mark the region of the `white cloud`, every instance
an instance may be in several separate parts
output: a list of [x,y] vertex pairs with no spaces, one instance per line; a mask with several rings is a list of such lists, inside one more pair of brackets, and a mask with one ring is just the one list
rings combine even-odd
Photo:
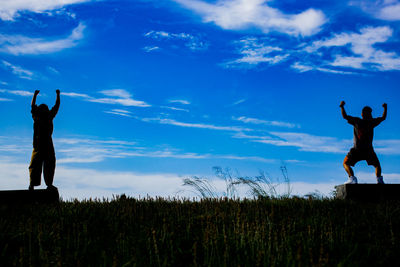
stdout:
[[126,110],[118,109],[111,109],[113,110],[105,111],[103,112],[107,113],[117,115],[125,117],[132,117],[131,114],[131,112]]
[[168,106],[159,106],[162,108],[168,109],[176,111],[190,112],[189,111],[188,109],[179,108]]
[[231,106],[239,105],[240,104],[246,101],[248,99],[242,99],[238,100],[231,104]]
[[326,22],[326,18],[322,11],[310,8],[298,14],[285,14],[279,10],[268,5],[268,1],[262,0],[235,0],[229,1],[219,0],[215,3],[210,3],[198,0],[173,0],[176,2],[202,16],[204,22],[212,22],[224,29],[231,30],[240,30],[256,28],[265,33],[272,31],[276,31],[291,35],[296,35],[309,36],[319,32],[322,26]]
[[143,47],[143,49],[144,51],[150,53],[148,52],[156,51],[160,50],[160,47],[156,46],[147,46]]
[[53,74],[55,74],[59,75],[60,73],[58,70],[53,67],[49,66],[48,65],[47,70]]
[[35,1],[29,0],[2,0],[0,7],[0,19],[5,20],[13,20],[17,16],[18,12],[23,11],[29,11],[39,13],[52,10],[61,8],[64,6],[79,3],[87,2],[89,0],[33,0]]
[[291,65],[291,68],[301,73],[309,71],[318,71],[323,72],[336,74],[353,75],[358,75],[359,73],[332,69],[314,66],[306,65],[299,62],[295,62],[295,63]]
[[289,54],[279,47],[269,46],[271,45],[266,44],[259,39],[255,37],[248,37],[235,42],[239,47],[238,52],[242,57],[237,59],[226,62],[222,64],[225,67],[247,67],[251,68],[256,66],[261,63],[267,63],[273,65],[281,62],[288,58]]
[[[199,50],[203,50],[208,48],[208,43],[202,40],[201,39],[200,37],[196,36],[186,33],[171,33],[163,31],[151,31],[143,35],[146,37],[154,40],[161,41],[165,40],[174,41],[182,41],[186,47],[193,51]],[[161,49],[157,46],[147,46],[143,48],[146,52],[149,52]]]
[[133,99],[131,94],[127,91],[123,89],[113,89],[109,90],[105,90],[98,92],[107,97],[101,97],[97,98],[86,94],[71,92],[63,92],[62,95],[71,97],[80,98],[85,101],[97,103],[110,104],[126,106],[143,107],[150,107],[151,105],[143,101]]
[[66,96],[78,98],[92,98],[89,95],[85,94],[78,93],[72,92],[61,92],[61,95]]
[[113,89],[109,90],[104,90],[100,91],[101,94],[112,97],[125,98],[130,98],[132,95],[130,93],[123,89]]
[[385,20],[394,21],[400,20],[400,3],[396,1],[396,3],[382,7],[377,14],[377,18],[378,17]]
[[[323,40],[315,41],[303,50],[309,53],[314,53],[322,48],[327,49],[335,47],[341,47],[345,48],[349,45],[350,51],[353,55],[347,55],[338,54],[334,55],[335,60],[326,64],[336,67],[344,67],[356,69],[377,70],[381,71],[400,70],[400,57],[394,52],[386,52],[373,46],[378,43],[385,43],[393,34],[393,30],[389,27],[383,26],[381,27],[366,27],[361,29],[359,33],[346,33],[336,34],[329,38]],[[296,67],[305,71],[304,67],[298,66]]]
[[249,139],[253,142],[262,143],[277,146],[297,147],[300,151],[314,152],[333,153],[346,153],[351,146],[351,140],[340,140],[336,138],[332,137],[318,136],[305,133],[287,132],[269,132],[270,135],[260,136],[248,135],[241,133],[239,133],[233,136],[235,138],[240,138]]
[[169,103],[178,103],[183,105],[187,105],[191,104],[189,101],[181,99],[171,99],[173,100],[168,100]]
[[0,98],[0,102],[4,102],[13,101],[12,99],[4,98]]
[[390,140],[375,140],[374,143],[375,150],[378,154],[395,155],[400,155],[400,140],[396,139],[391,139],[393,140],[388,139]]
[[297,124],[279,121],[273,121],[263,120],[255,118],[251,118],[243,116],[239,117],[232,117],[233,120],[242,121],[240,122],[251,124],[262,125],[273,126],[289,128],[299,128],[301,127]]
[[140,120],[147,122],[156,122],[161,124],[165,124],[177,126],[182,127],[191,128],[208,129],[212,130],[231,131],[236,132],[249,131],[253,131],[251,130],[252,129],[233,126],[219,126],[208,124],[198,123],[194,123],[180,122],[172,119],[158,118],[137,118]]
[[20,96],[24,96],[28,97],[33,96],[33,93],[29,91],[19,90],[6,90],[7,93],[16,95]]
[[67,38],[51,40],[42,38],[34,38],[18,35],[0,35],[0,52],[7,53],[15,55],[25,55],[27,54],[34,55],[52,53],[60,51],[67,48],[73,47],[77,45],[79,40],[83,39],[83,32],[86,26],[81,22],[72,32]]
[[396,21],[400,20],[400,2],[397,0],[377,0],[373,1],[363,0],[354,0],[350,2],[350,5],[358,6],[366,12],[379,19],[389,21]]
[[[183,178],[192,176],[197,174],[155,173],[126,172],[113,170],[97,170],[89,168],[79,168],[68,166],[57,166],[54,181],[54,185],[58,187],[61,196],[63,200],[98,198],[101,200],[104,198],[112,199],[114,196],[124,194],[131,197],[144,197],[148,196],[153,197],[159,196],[164,197],[197,197],[196,193],[183,186]],[[29,182],[28,164],[24,163],[16,163],[2,158],[0,161],[0,167],[3,171],[3,179],[0,180],[0,187],[4,190],[16,190],[27,189]],[[336,184],[330,183],[320,183],[292,182],[290,185],[292,189],[292,194],[301,196],[317,190],[328,197]],[[222,192],[226,189],[225,181],[210,176],[210,180],[218,192]],[[281,184],[276,186],[276,190],[279,194],[283,194],[287,192],[286,184]],[[400,174],[389,174],[384,177],[387,182],[400,178]],[[239,190],[240,197],[252,197],[244,190]],[[44,181],[42,181],[42,185],[37,188],[45,188]]]
[[3,65],[8,69],[12,71],[12,73],[21,78],[31,80],[34,75],[34,74],[32,71],[28,70],[16,65],[14,65],[4,60],[2,60]]

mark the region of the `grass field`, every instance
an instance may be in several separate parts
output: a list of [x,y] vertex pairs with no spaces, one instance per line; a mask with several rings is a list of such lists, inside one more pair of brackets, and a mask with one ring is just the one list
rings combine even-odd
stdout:
[[0,240],[1,266],[219,266],[330,266],[335,265],[350,266],[399,265],[400,239],[400,202],[372,203],[359,203],[328,199],[324,200],[295,198],[248,200],[211,199],[199,201],[152,199],[139,200],[121,197],[110,201],[61,202],[57,205],[40,205],[10,206],[0,205]]

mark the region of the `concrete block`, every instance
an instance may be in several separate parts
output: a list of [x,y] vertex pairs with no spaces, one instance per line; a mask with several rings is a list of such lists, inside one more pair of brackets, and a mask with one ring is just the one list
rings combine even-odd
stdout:
[[336,198],[350,200],[371,201],[400,200],[400,184],[344,184],[342,185],[335,186],[336,192]]
[[0,191],[0,204],[19,204],[40,203],[55,203],[59,201],[59,193],[57,189],[47,190],[49,189],[39,189],[34,191],[26,190],[14,190]]

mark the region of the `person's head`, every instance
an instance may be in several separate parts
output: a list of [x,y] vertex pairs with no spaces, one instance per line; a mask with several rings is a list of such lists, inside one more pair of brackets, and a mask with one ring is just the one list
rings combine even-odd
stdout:
[[49,109],[47,105],[46,104],[42,104],[38,106],[38,112],[40,115],[41,116],[49,113]]
[[372,108],[368,106],[365,106],[362,110],[362,114],[361,114],[363,119],[371,119],[372,117]]

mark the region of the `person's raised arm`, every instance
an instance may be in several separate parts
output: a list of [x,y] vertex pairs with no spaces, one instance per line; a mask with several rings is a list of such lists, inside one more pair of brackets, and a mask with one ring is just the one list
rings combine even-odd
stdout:
[[385,102],[382,106],[384,109],[383,113],[381,119],[382,117],[382,121],[386,119],[387,115],[387,105]]
[[54,117],[55,117],[59,109],[60,105],[60,91],[58,88],[56,91],[57,95],[56,102],[52,109],[51,108],[51,112],[53,116]]
[[39,90],[35,90],[32,100],[31,105],[32,109],[35,105],[36,107],[36,101],[37,95],[38,95],[40,91]]
[[348,115],[347,114],[344,107],[345,103],[344,101],[341,101],[340,106],[342,115],[344,119],[348,119]]

